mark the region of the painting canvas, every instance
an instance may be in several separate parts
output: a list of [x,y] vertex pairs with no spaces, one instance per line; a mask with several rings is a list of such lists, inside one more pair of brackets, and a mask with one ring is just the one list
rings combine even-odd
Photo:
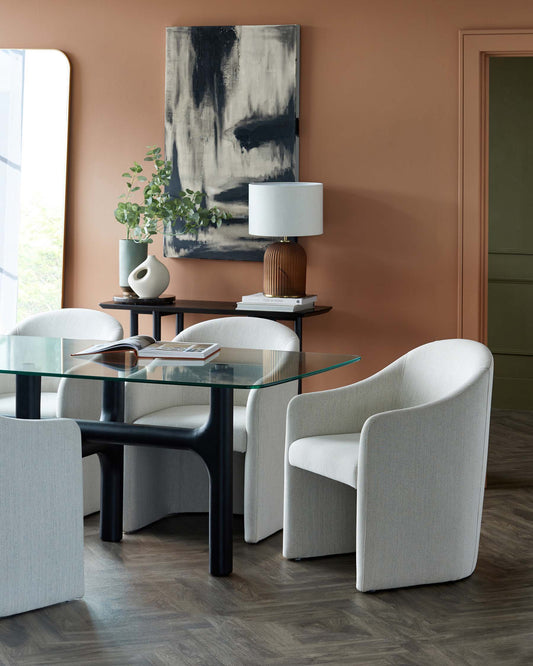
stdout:
[[167,27],[165,147],[166,158],[172,160],[173,173],[169,191],[174,195],[187,188],[204,191],[206,207],[219,206],[232,215],[219,229],[212,228],[201,232],[198,237],[183,235],[165,238],[165,256],[261,261],[265,247],[272,241],[248,235],[248,183],[298,180],[299,25],[276,25],[272,26]]

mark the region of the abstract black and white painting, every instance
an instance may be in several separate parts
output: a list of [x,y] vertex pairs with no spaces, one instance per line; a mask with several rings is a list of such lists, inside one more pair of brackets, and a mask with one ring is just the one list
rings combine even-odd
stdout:
[[173,173],[169,190],[173,195],[186,188],[204,191],[206,207],[218,206],[229,212],[233,217],[218,229],[203,230],[197,238],[183,235],[165,238],[165,256],[262,261],[265,247],[272,241],[248,235],[248,183],[298,180],[299,25],[276,25],[271,26],[175,27],[167,28],[165,146],[167,159],[172,159]]

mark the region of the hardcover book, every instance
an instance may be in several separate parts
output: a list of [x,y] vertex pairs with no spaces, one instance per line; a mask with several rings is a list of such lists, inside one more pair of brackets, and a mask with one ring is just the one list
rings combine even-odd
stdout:
[[317,299],[317,295],[308,295],[301,297],[297,297],[293,298],[289,297],[273,297],[267,296],[262,292],[242,296],[241,301],[242,303],[276,305],[311,305],[315,303]]
[[241,301],[236,303],[236,310],[241,310],[281,312],[297,312],[311,310],[315,307],[313,303],[305,304],[299,304],[257,303]]

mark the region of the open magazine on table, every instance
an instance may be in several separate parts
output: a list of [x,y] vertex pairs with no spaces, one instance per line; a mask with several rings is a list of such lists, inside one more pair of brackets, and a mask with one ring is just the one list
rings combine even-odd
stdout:
[[139,358],[156,358],[198,360],[205,360],[217,352],[221,348],[218,343],[164,341],[156,341],[153,337],[144,335],[137,335],[114,342],[96,344],[79,352],[73,353],[72,356],[113,353],[124,351],[131,351]]

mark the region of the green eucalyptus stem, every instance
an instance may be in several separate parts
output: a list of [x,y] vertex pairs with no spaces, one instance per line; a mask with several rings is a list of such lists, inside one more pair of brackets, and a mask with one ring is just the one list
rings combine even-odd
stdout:
[[[184,234],[192,234],[198,237],[199,232],[210,227],[219,228],[224,220],[230,219],[230,215],[216,207],[208,209],[203,206],[204,193],[188,189],[179,193],[178,197],[173,197],[165,191],[172,177],[172,165],[170,161],[166,161],[161,158],[161,148],[153,146],[148,148],[144,160],[146,162],[153,162],[155,168],[150,179],[143,175],[143,167],[137,162],[121,175],[126,179],[126,193],[121,195],[121,199],[115,211],[115,219],[126,226],[127,239],[148,243],[153,242],[152,237],[160,232],[168,236],[180,236]],[[145,182],[142,203],[135,203],[132,199],[132,195],[140,190],[139,182]]]

